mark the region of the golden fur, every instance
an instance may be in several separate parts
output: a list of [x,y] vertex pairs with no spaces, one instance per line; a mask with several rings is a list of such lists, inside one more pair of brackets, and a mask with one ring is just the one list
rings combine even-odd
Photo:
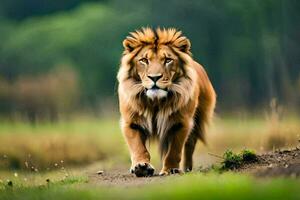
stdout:
[[209,79],[203,67],[193,60],[190,50],[191,45],[189,40],[179,31],[173,28],[167,29],[160,29],[142,28],[142,29],[131,33],[123,42],[124,50],[118,75],[119,87],[118,86],[119,101],[121,116],[121,128],[130,150],[132,163],[131,171],[138,176],[151,176],[155,170],[150,163],[150,156],[146,148],[145,143],[148,138],[154,137],[159,139],[163,166],[159,174],[164,175],[172,173],[180,173],[179,164],[183,153],[183,170],[188,171],[192,169],[192,157],[197,139],[204,139],[205,126],[211,118],[215,107],[216,95]]

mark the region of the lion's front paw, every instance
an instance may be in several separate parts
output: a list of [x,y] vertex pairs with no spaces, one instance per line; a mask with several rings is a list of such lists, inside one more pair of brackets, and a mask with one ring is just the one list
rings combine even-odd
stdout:
[[182,174],[183,173],[180,169],[176,168],[172,168],[165,170],[160,170],[162,171],[158,174],[161,176],[163,176],[173,174]]
[[137,177],[146,177],[151,176],[153,175],[155,170],[153,166],[151,164],[147,163],[138,163],[133,167],[132,167],[130,171],[132,172],[130,173],[134,173]]

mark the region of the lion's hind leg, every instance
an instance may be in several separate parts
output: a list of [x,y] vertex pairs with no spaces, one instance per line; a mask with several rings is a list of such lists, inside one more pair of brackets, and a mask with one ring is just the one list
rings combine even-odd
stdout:
[[198,107],[194,115],[194,126],[186,141],[184,148],[183,161],[183,170],[187,172],[192,170],[193,166],[193,155],[198,139],[205,143],[205,137],[204,139],[205,131],[205,127],[208,119],[207,112],[200,110],[202,109]]
[[186,142],[184,147],[183,162],[183,166],[182,166],[184,171],[187,172],[192,171],[193,165],[193,155],[196,145],[198,138],[194,130],[193,130],[188,137],[187,141]]

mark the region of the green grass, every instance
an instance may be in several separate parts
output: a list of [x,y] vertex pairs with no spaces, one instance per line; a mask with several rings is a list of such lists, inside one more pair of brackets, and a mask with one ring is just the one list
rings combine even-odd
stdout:
[[[0,121],[0,169],[22,169],[29,170],[33,167],[39,170],[51,169],[55,169],[54,164],[63,161],[64,166],[70,166],[88,164],[100,160],[105,160],[109,158],[122,159],[127,158],[127,153],[125,143],[120,132],[118,120],[100,120],[93,118],[82,118],[69,121],[63,121],[55,123],[39,123],[35,125],[19,121],[15,122],[5,121]],[[25,164],[28,163],[29,167]]]
[[242,164],[247,163],[249,163],[257,161],[258,158],[254,150],[244,149],[239,153],[235,153],[231,150],[226,150],[224,154],[223,155],[223,160],[221,164],[221,169],[223,170],[234,169],[239,168]]
[[109,137],[113,137],[120,133],[119,124],[118,119],[100,119],[88,117],[83,117],[81,118],[77,118],[67,121],[59,121],[54,123],[48,122],[40,122],[35,125],[29,123],[24,121],[12,121],[4,120],[0,118],[0,135],[15,134],[74,134],[90,134],[109,135]]
[[138,186],[117,187],[97,186],[87,182],[87,179],[83,178],[74,179],[64,182],[59,182],[36,187],[20,187],[3,189],[0,193],[0,199],[47,199],[51,200],[68,199],[231,199],[247,199],[251,200],[282,199],[300,199],[299,187],[300,181],[291,179],[275,179],[259,180],[243,175],[229,173],[221,174],[201,174],[197,173],[180,176],[176,176],[166,177],[160,184],[150,183],[146,185]]
[[[0,169],[23,169],[28,170],[25,164],[26,162],[39,170],[51,169],[55,169],[54,165],[64,160],[64,166],[76,166],[89,164],[96,161],[118,160],[119,163],[128,164],[129,157],[127,147],[121,133],[118,119],[100,119],[88,117],[73,118],[68,121],[61,121],[54,123],[44,122],[40,122],[35,125],[20,121],[10,121],[3,119],[0,120]],[[287,117],[280,121],[270,121],[262,117],[234,117],[230,117],[220,118],[216,117],[207,135],[208,149],[202,145],[198,145],[196,152],[209,152],[221,155],[226,149],[241,150],[245,148],[255,149],[258,152],[273,149],[274,145],[279,148],[296,146],[299,135],[300,125],[298,117]],[[159,156],[154,154],[157,153],[156,145],[151,145],[151,153],[156,163],[159,159]]]
[[258,160],[258,158],[254,150],[244,149],[240,154],[242,158],[243,161],[246,162],[254,162]]

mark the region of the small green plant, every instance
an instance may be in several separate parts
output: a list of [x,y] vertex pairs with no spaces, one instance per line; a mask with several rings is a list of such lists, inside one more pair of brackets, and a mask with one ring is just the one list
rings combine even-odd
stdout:
[[225,170],[232,169],[236,169],[240,167],[243,164],[255,162],[258,160],[257,156],[253,150],[244,149],[244,150],[239,153],[240,154],[235,153],[231,150],[227,150],[223,155],[223,159],[221,169]]
[[242,157],[240,155],[236,154],[231,150],[227,150],[223,155],[224,160],[222,162],[222,166],[221,168],[226,170],[227,169],[235,169],[239,167],[242,163]]
[[250,163],[258,161],[258,158],[254,150],[244,149],[241,153],[242,159],[244,163]]

